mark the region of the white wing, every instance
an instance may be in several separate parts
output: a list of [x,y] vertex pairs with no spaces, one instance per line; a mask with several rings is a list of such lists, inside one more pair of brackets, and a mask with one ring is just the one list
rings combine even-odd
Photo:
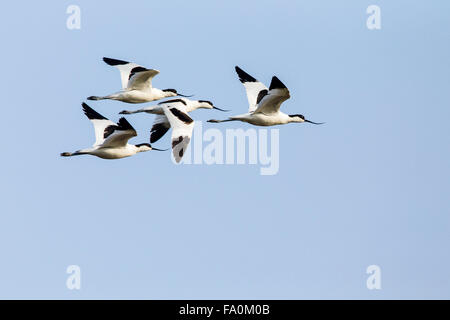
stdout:
[[123,147],[127,145],[129,139],[138,135],[135,130],[128,121],[124,118],[120,118],[118,123],[107,127],[104,131],[104,135],[105,141],[100,145],[101,147],[114,148]]
[[128,88],[136,89],[140,90],[144,88],[150,88],[152,78],[159,73],[159,70],[147,69],[137,64],[121,60],[104,57],[103,61],[109,65],[117,68],[120,72],[121,80],[123,89]]
[[106,128],[110,126],[115,126],[116,124],[103,116],[94,110],[85,103],[82,103],[83,110],[86,115],[88,118],[92,123],[94,127],[96,140],[93,146],[97,146],[103,143],[104,139],[104,133]]
[[235,69],[239,77],[239,79],[244,86],[246,90],[249,106],[249,113],[253,112],[256,108],[261,98],[268,90],[266,86],[244,71],[237,66],[236,65]]
[[172,149],[174,157],[177,163],[180,162],[189,144],[191,138],[192,132],[194,125],[194,120],[187,114],[186,109],[183,104],[179,103],[175,103],[173,104],[166,104],[162,105],[166,116],[169,121],[172,128]]
[[139,66],[134,68],[130,71],[128,83],[127,88],[129,89],[142,90],[151,88],[152,86],[151,82],[153,77],[158,74],[159,74],[159,71],[154,69],[147,69]]
[[282,103],[290,98],[290,94],[287,88],[275,75],[272,79],[268,92],[264,94],[260,98],[256,109],[253,113],[262,113],[266,115],[270,115],[278,112]]
[[116,67],[120,72],[122,87],[124,89],[128,86],[129,75],[132,69],[136,67],[140,67],[139,65],[125,61],[121,60],[104,57],[103,61],[109,65],[112,66]]
[[166,116],[166,115],[162,114],[164,115],[157,115],[155,118],[153,125],[151,129],[150,139],[150,143],[153,143],[157,141],[162,137],[164,136],[166,132],[170,129],[170,125],[169,121]]

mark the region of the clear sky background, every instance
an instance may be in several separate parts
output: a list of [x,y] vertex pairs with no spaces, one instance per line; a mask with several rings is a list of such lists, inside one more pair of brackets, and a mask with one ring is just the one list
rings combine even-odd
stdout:
[[[0,11],[2,112],[0,248],[0,298],[82,299],[99,298],[197,299],[335,299],[450,298],[450,140],[450,36],[450,1],[328,1],[315,1],[94,1],[4,2]],[[119,72],[100,61],[103,56],[133,61],[162,71],[154,81],[156,88],[173,88],[211,101],[235,115],[247,111],[245,92],[234,71],[235,64],[267,84],[275,74],[290,88],[291,98],[282,105],[285,112],[302,114],[325,125],[292,124],[280,127],[280,171],[274,176],[259,176],[259,165],[173,165],[169,152],[148,152],[114,162],[87,156],[62,159],[58,153],[90,146],[93,141],[93,129],[79,106],[86,96],[108,94],[120,88]],[[90,106],[115,121],[121,109],[139,107],[115,101],[90,101]],[[128,116],[140,135],[130,142],[147,142],[153,115]],[[375,264],[381,267],[382,290],[366,289],[366,267]],[[66,8],[73,3],[81,7],[81,30],[66,29]],[[366,8],[373,3],[381,7],[381,30],[366,29]],[[82,286],[80,291],[66,289],[66,267],[80,265]],[[227,116],[217,111],[198,110],[191,115],[198,121]],[[250,128],[246,123],[204,124],[203,128]],[[154,145],[163,149],[171,144],[167,136]]]

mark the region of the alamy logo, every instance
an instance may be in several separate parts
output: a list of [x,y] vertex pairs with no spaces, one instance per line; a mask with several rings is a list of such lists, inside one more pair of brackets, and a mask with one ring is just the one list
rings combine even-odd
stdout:
[[69,290],[75,290],[73,289],[80,290],[81,288],[81,270],[79,266],[77,265],[69,265],[66,270],[66,274],[70,274],[66,281],[66,285]]
[[379,6],[375,5],[371,5],[366,9],[366,13],[371,15],[367,18],[366,25],[369,30],[377,30],[381,29],[381,10]]
[[[278,173],[279,167],[279,129],[261,129],[249,128],[245,130],[241,128],[235,129],[225,129],[225,136],[221,130],[212,127],[203,132],[203,126],[201,121],[197,121],[194,127],[191,142],[188,146],[184,154],[180,164],[185,164],[232,165],[236,164],[241,165],[246,164],[255,165],[260,164],[260,175],[274,175]],[[172,160],[175,164],[175,160],[172,155]]]
[[371,275],[367,278],[366,285],[369,290],[371,290],[375,289],[380,290],[381,288],[381,270],[379,266],[377,265],[369,265],[366,270],[367,274]]
[[69,14],[69,15],[66,21],[66,27],[70,30],[82,29],[81,28],[81,11],[79,6],[75,5],[69,5],[66,10],[66,13]]

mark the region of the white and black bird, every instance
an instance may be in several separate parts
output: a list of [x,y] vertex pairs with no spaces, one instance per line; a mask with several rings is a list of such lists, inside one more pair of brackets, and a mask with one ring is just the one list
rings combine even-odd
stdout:
[[118,92],[105,96],[91,96],[86,99],[91,100],[98,100],[111,99],[133,104],[149,102],[168,97],[180,96],[189,97],[178,93],[175,89],[163,89],[163,90],[152,87],[152,78],[160,73],[158,70],[152,69],[148,69],[137,64],[121,60],[104,57],[103,61],[109,65],[119,69],[122,83],[122,90]]
[[[172,150],[175,161],[178,163],[180,162],[190,142],[194,125],[194,121],[187,113],[184,105],[179,103],[177,104],[166,104],[162,105],[165,116],[169,123],[169,125],[172,129],[172,133],[171,137],[172,143]],[[158,117],[162,117],[162,115],[158,115]]]
[[214,109],[226,112],[227,110],[222,109],[214,106],[212,102],[207,100],[192,100],[184,98],[177,98],[179,99],[174,99],[163,101],[155,105],[150,106],[133,111],[125,110],[122,111],[118,114],[129,114],[144,113],[155,114],[157,115],[154,122],[151,132],[150,139],[150,143],[153,143],[159,140],[170,128],[170,123],[165,115],[163,106],[166,105],[178,106],[187,113],[191,112],[198,109]]
[[117,123],[112,122],[94,110],[85,103],[82,104],[84,113],[93,124],[95,132],[95,136],[96,140],[94,144],[91,148],[82,149],[74,152],[65,152],[61,153],[61,156],[66,157],[81,155],[93,155],[105,159],[118,159],[131,156],[137,153],[153,150],[162,151],[162,150],[154,148],[148,143],[143,143],[135,145],[128,143],[128,140],[133,137],[137,136],[136,131],[126,119],[122,117]]
[[216,123],[232,121],[240,121],[259,126],[270,126],[291,123],[301,123],[306,122],[314,124],[322,124],[305,119],[304,115],[298,114],[289,115],[280,111],[280,107],[283,102],[290,98],[289,90],[275,75],[272,79],[269,88],[241,69],[237,65],[235,69],[239,77],[246,90],[249,106],[248,113],[229,117],[228,119],[222,120],[208,120],[208,122]]

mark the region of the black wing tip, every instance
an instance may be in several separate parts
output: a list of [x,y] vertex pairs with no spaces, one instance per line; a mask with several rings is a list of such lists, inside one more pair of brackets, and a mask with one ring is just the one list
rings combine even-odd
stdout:
[[267,95],[268,95],[268,90],[266,89],[262,89],[264,90],[261,90],[258,94],[256,102],[256,104],[259,104],[263,98]]
[[119,128],[117,129],[120,130],[135,130],[132,126],[126,119],[127,118],[121,117],[118,122],[117,124]]
[[275,76],[273,76],[271,82],[269,89],[269,90],[276,89],[287,89],[287,87]]
[[109,65],[113,66],[120,65],[128,64],[129,62],[122,60],[112,58],[104,57],[103,56],[103,61]]
[[151,133],[150,138],[150,144],[154,143],[158,141],[160,137],[158,137],[158,135],[154,133]]
[[83,110],[88,119],[93,120],[106,120],[108,119],[97,112],[84,102],[83,101],[82,106]]
[[154,124],[151,130],[150,137],[150,143],[154,143],[158,141],[161,137],[165,135],[170,128],[170,126],[168,127],[161,123],[157,124]]
[[249,82],[257,82],[257,80],[253,77],[244,71],[238,66],[235,66],[236,73],[238,74],[239,78],[239,79],[242,83]]

